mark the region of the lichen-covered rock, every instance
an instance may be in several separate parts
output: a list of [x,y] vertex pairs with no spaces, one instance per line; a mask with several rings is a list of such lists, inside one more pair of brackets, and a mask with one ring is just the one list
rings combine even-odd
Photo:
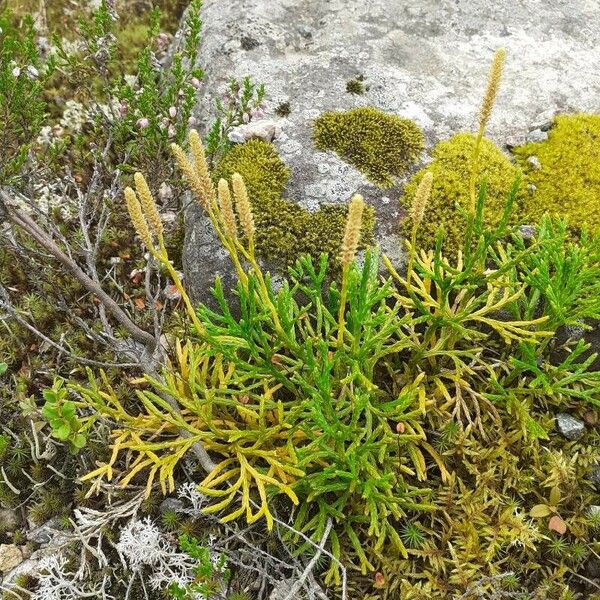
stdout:
[[0,533],[4,533],[14,531],[19,527],[20,521],[19,517],[16,511],[8,509],[0,509]]
[[[251,0],[239,1],[205,0],[203,12],[204,27],[199,63],[206,72],[197,117],[203,134],[209,130],[214,116],[214,98],[227,87],[228,79],[248,76],[265,83],[270,106],[267,117],[277,119],[281,131],[273,140],[283,160],[291,170],[284,197],[313,212],[325,202],[346,204],[354,192],[361,192],[377,214],[375,237],[394,261],[402,260],[398,223],[404,214],[398,202],[402,182],[386,192],[369,183],[362,173],[331,152],[317,152],[311,139],[313,120],[326,112],[372,106],[393,115],[413,119],[424,131],[429,147],[459,131],[473,131],[491,57],[497,47],[506,47],[508,58],[505,74],[487,135],[499,145],[524,143],[531,125],[548,121],[557,112],[590,111],[597,109],[600,32],[596,26],[581,27],[581,23],[594,24],[600,20],[600,5],[586,0],[506,3],[483,0],[421,0],[417,3],[395,3],[390,0],[306,0],[300,3],[289,0]],[[216,272],[231,273],[229,263],[199,210],[193,204],[187,215],[187,236],[184,255],[188,280],[196,297],[205,297]],[[348,82],[361,81],[360,90]]]
[[176,498],[169,497],[164,499],[161,503],[159,507],[159,512],[163,515],[170,512],[181,513],[185,511],[184,503],[180,500]]
[[259,139],[270,143],[276,137],[278,130],[278,126],[276,122],[271,120],[258,120],[252,122],[240,125],[234,128],[229,132],[228,137],[229,141],[236,143],[243,143],[253,139]]

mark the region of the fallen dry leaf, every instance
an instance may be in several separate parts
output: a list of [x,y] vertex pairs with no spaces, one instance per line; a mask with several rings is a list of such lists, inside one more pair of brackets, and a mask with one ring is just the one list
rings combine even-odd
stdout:
[[549,521],[548,526],[549,529],[556,532],[561,535],[565,534],[567,530],[566,524],[562,518],[558,515],[554,515]]

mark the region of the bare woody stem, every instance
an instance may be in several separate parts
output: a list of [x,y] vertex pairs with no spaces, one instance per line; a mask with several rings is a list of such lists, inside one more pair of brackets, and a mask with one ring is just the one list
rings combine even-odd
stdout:
[[116,320],[131,336],[134,340],[142,344],[151,352],[155,350],[157,342],[154,336],[138,327],[115,301],[68,256],[63,252],[47,233],[42,230],[32,218],[14,206],[11,199],[4,191],[0,191],[0,199],[1,211],[11,223],[23,230],[65,267],[72,276],[76,279],[91,293],[99,299]]

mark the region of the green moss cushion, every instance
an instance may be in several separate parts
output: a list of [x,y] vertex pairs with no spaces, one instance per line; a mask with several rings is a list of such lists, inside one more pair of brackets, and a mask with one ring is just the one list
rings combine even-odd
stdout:
[[334,151],[344,160],[361,172],[373,183],[384,188],[391,187],[394,183],[394,177],[403,177],[420,156],[424,148],[424,140],[423,133],[413,121],[385,113],[372,107],[362,107],[343,112],[331,112],[323,114],[313,122],[313,137],[316,148],[322,151]]
[[[455,256],[462,243],[465,227],[465,220],[456,207],[457,204],[466,209],[469,205],[469,183],[471,164],[475,140],[475,136],[469,133],[460,133],[438,144],[432,154],[433,160],[428,166],[417,173],[406,186],[401,202],[408,209],[411,205],[417,188],[425,172],[430,170],[433,175],[433,182],[430,200],[426,207],[424,217],[418,231],[417,240],[418,246],[427,249],[434,246],[438,228],[443,226],[446,233],[444,252],[448,257]],[[518,170],[501,150],[489,140],[483,138],[479,158],[478,180],[487,179],[487,191],[485,209],[485,220],[490,226],[498,222],[503,212],[507,198],[518,174]],[[405,234],[410,231],[412,224],[408,218],[403,221],[403,229]]]
[[[239,172],[245,180],[253,210],[257,229],[256,240],[258,253],[263,257],[284,264],[292,264],[301,254],[306,253],[318,257],[321,252],[326,252],[333,256],[337,256],[342,241],[347,213],[347,206],[325,205],[317,212],[311,213],[298,205],[283,198],[283,194],[290,172],[280,158],[274,146],[261,140],[252,140],[243,144],[234,146],[221,161],[216,170],[215,177],[229,179],[233,173]],[[364,214],[362,245],[371,243],[374,224],[373,210],[369,208]]]
[[[537,223],[545,212],[563,217],[567,217],[571,226],[578,228],[584,227],[593,232],[600,232],[600,115],[578,114],[557,116],[545,142],[530,143],[515,149],[514,153],[525,174],[528,184],[533,184],[525,198],[525,217]],[[537,157],[539,163],[527,160],[533,156]]]

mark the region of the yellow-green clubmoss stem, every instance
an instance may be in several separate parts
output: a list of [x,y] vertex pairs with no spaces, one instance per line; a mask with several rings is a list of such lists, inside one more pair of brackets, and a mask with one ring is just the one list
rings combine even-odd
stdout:
[[340,302],[338,314],[338,332],[337,343],[338,349],[342,347],[344,342],[345,324],[345,312],[348,289],[348,277],[350,264],[346,264],[343,266],[342,277],[342,284],[340,296]]
[[484,133],[485,126],[483,123],[479,128],[475,143],[471,160],[471,165],[469,181],[469,195],[470,199],[469,208],[469,213],[474,216],[475,210],[477,198],[476,184],[479,167],[479,158],[481,145]]
[[409,258],[407,268],[407,286],[410,286],[410,284],[414,262],[416,251],[416,243],[417,237],[418,223],[414,222],[411,229],[411,238],[409,252]]
[[159,235],[159,247],[160,251],[154,254],[155,258],[163,265],[169,274],[184,303],[186,310],[194,325],[198,334],[203,338],[206,334],[206,329],[200,322],[192,305],[189,297],[177,272],[171,263],[169,259],[162,235]]
[[241,245],[237,238],[234,239],[227,235],[226,236],[223,220],[224,219],[216,202],[209,208],[208,215],[219,239],[228,252],[240,281],[246,290],[248,286],[248,279],[239,259],[238,249]]
[[284,330],[281,324],[277,310],[272,301],[261,269],[255,257],[253,244],[249,244],[249,250],[245,250],[241,244],[239,246],[244,256],[251,266],[254,273],[258,279],[259,285],[260,298],[268,307],[272,317],[275,329],[279,336],[287,343],[290,348],[297,348],[297,345]]

